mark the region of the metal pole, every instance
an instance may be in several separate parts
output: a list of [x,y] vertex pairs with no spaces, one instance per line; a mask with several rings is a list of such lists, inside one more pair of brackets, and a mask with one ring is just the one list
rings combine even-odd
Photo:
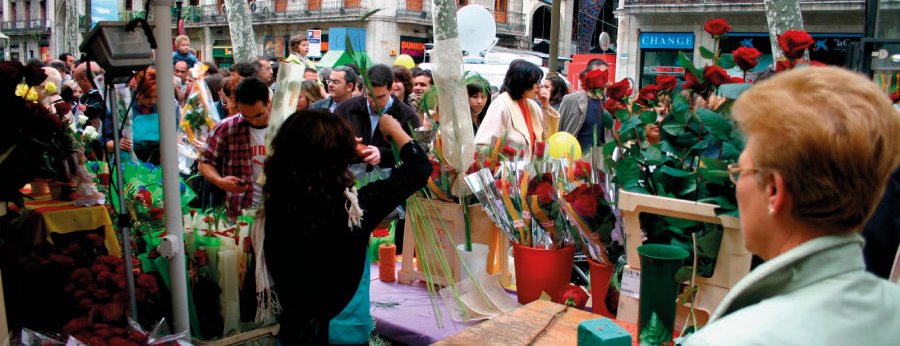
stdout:
[[175,106],[174,73],[172,55],[172,47],[171,12],[172,0],[155,0],[152,8],[155,20],[154,35],[159,44],[155,56],[155,64],[157,68],[158,103],[157,108],[159,116],[161,164],[163,172],[163,181],[165,220],[167,237],[172,243],[174,250],[169,259],[170,286],[175,327],[175,333],[190,332],[188,309],[186,271],[183,241],[183,217],[181,203],[176,143],[177,143]]
[[[121,155],[119,127],[119,115],[117,93],[111,89],[109,84],[106,84],[105,98],[110,107],[113,131],[114,162],[116,173],[116,185],[118,201],[118,211],[117,224],[122,233],[124,256],[124,262],[126,273],[133,273],[133,268],[131,242],[131,233],[130,235],[132,221],[129,213],[125,205],[123,168],[121,160]],[[135,288],[134,275],[126,275],[129,296],[130,318],[138,322],[138,313],[135,294]]]
[[548,67],[549,71],[548,76],[556,76],[558,71],[557,64],[558,66],[559,46],[559,32],[560,22],[561,0],[553,0],[551,14],[551,25],[550,42]]

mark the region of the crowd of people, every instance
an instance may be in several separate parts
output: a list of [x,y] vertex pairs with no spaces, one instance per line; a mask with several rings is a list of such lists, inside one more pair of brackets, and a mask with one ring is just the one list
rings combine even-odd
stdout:
[[[202,197],[194,202],[200,208],[223,206],[232,220],[246,211],[266,206],[265,255],[283,307],[281,339],[290,344],[324,344],[343,333],[333,322],[346,314],[369,312],[344,310],[361,287],[360,276],[368,275],[365,255],[369,232],[412,193],[423,186],[432,170],[427,153],[412,138],[412,130],[438,119],[430,96],[435,83],[430,71],[410,66],[375,64],[362,74],[358,66],[317,67],[307,56],[310,42],[302,35],[290,39],[291,54],[282,63],[303,65],[304,70],[296,112],[285,121],[272,142],[273,153],[267,153],[266,140],[279,63],[263,57],[222,68],[196,58],[185,35],[176,37],[173,58],[175,95],[158,95],[156,66],[136,72],[122,96],[131,101],[131,120],[122,127],[118,144],[113,141],[112,115],[104,104],[102,70],[96,63],[79,62],[69,53],[41,66],[60,90],[41,101],[49,108],[73,121],[83,116],[103,133],[97,152],[111,153],[117,144],[128,159],[159,165],[159,97],[173,97],[177,125],[200,82],[209,90],[216,114],[214,125],[191,142],[179,127],[179,144],[194,148],[198,154],[190,170],[205,177],[194,186]],[[734,106],[738,122],[748,137],[747,148],[731,175],[737,184],[742,227],[749,249],[774,264],[752,275],[758,286],[737,287],[734,300],[724,301],[729,310],[713,315],[713,323],[691,340],[695,345],[730,340],[743,322],[769,320],[776,308],[750,307],[765,297],[781,299],[798,321],[818,313],[819,300],[796,298],[771,277],[798,266],[795,275],[810,276],[807,284],[795,287],[800,292],[823,292],[827,300],[863,286],[873,288],[859,293],[854,314],[876,320],[880,299],[898,299],[899,293],[862,274],[858,230],[874,209],[880,194],[872,192],[858,198],[842,198],[838,187],[851,181],[884,185],[890,172],[896,167],[897,141],[882,132],[899,127],[890,104],[877,96],[862,77],[833,69],[816,74],[800,71],[785,74],[753,89]],[[467,72],[465,82],[476,145],[488,145],[501,136],[509,145],[529,151],[558,131],[571,133],[584,148],[601,145],[616,136],[613,129],[604,125],[604,100],[590,90],[578,89],[559,76],[545,76],[539,66],[521,59],[512,62],[496,94],[484,78]],[[389,178],[357,190],[348,167],[356,163],[395,169]],[[331,266],[304,266],[307,275],[335,278],[335,285],[299,284],[294,263],[312,263],[324,260]],[[787,110],[779,108],[795,101],[768,102],[779,95],[807,95],[818,102]],[[338,244],[345,251],[297,253],[295,243]],[[594,72],[609,69],[603,60],[591,60],[579,76],[584,83]],[[833,267],[816,271],[801,266],[803,261],[824,261]],[[773,120],[796,135],[788,139],[770,125]],[[648,124],[648,141],[658,140],[659,128]],[[835,98],[854,103],[856,110],[831,104]],[[827,252],[847,263],[842,267],[824,259]],[[846,172],[835,171],[831,162],[857,167]],[[876,162],[869,158],[893,152],[894,159]],[[797,123],[795,113],[821,120]],[[823,85],[850,89],[828,93]],[[399,168],[390,145],[399,147]],[[768,324],[758,329],[769,330],[777,326]],[[823,284],[829,279],[842,286]],[[791,246],[772,248],[775,243]]]

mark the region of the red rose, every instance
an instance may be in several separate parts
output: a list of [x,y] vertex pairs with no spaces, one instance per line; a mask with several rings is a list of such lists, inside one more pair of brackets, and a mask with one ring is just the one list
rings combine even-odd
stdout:
[[734,61],[737,66],[743,71],[750,71],[758,65],[758,59],[762,53],[755,48],[745,47],[739,47],[732,52]]
[[501,149],[501,154],[508,157],[514,157],[518,155],[518,151],[514,148],[510,146],[506,145],[504,145]]
[[585,90],[592,91],[596,89],[603,89],[607,87],[608,79],[608,70],[593,70],[586,74],[583,82]]
[[211,215],[208,215],[203,218],[203,222],[208,223],[206,224],[210,224],[214,222],[215,222],[215,218]]
[[103,246],[105,241],[104,237],[99,234],[95,233],[92,233],[85,236],[85,238],[95,247],[101,247]]
[[743,77],[731,77],[730,79],[730,83],[741,84],[741,83],[745,83],[745,81]]
[[140,274],[136,281],[136,285],[150,294],[155,294],[158,292],[158,288],[156,280],[154,276],[147,274]]
[[63,333],[68,335],[72,335],[79,334],[87,330],[91,326],[91,322],[89,321],[87,317],[80,317],[82,318],[71,319],[63,328]]
[[607,96],[609,99],[620,100],[632,94],[632,87],[630,82],[626,78],[616,83],[611,84],[607,89]]
[[585,184],[578,187],[565,196],[565,200],[570,203],[575,213],[582,218],[591,218],[596,216],[599,204],[598,201],[603,195],[603,190],[599,185]]
[[108,186],[110,183],[110,174],[108,173],[101,173],[97,175],[99,180],[100,184],[104,186]]
[[590,179],[592,170],[592,166],[589,162],[581,160],[575,161],[575,177],[582,177],[588,180]]
[[714,37],[721,36],[731,31],[732,27],[728,23],[726,19],[722,18],[715,18],[707,21],[704,27],[705,31]]
[[689,71],[685,71],[684,78],[685,76],[685,82],[682,87],[686,89],[692,90],[696,92],[700,92],[703,88],[704,84],[699,82],[699,79],[695,76]]
[[159,207],[154,207],[150,209],[149,210],[149,214],[152,220],[162,220],[164,216],[164,209]]
[[662,74],[656,76],[656,84],[660,89],[669,93],[673,93],[678,84],[677,77],[671,75],[666,75]]
[[559,303],[564,304],[571,307],[575,307],[580,309],[584,308],[588,299],[588,295],[582,287],[573,284],[569,284],[569,286],[562,291],[558,300]]
[[800,30],[788,30],[778,36],[778,43],[785,57],[792,60],[801,58],[806,50],[815,43],[814,39],[807,32]]
[[534,146],[534,156],[541,158],[544,157],[546,150],[547,145],[546,142],[536,142]]
[[432,168],[431,178],[432,180],[436,180],[439,178],[441,170],[441,165],[439,161],[435,160],[430,160],[430,161]]
[[704,71],[704,77],[707,83],[712,85],[717,86],[724,84],[728,84],[730,81],[730,77],[725,70],[720,67],[716,66],[707,66]]
[[72,257],[60,254],[51,254],[50,257],[51,262],[53,262],[62,266],[62,267],[69,268],[73,267],[75,263],[73,258]]
[[617,111],[626,109],[626,106],[622,103],[614,99],[607,99],[603,106],[605,110],[614,116]]
[[639,95],[639,101],[641,104],[648,105],[648,103],[652,101],[657,101],[658,95],[661,90],[659,86],[654,84],[652,84],[644,87],[640,90]]
[[890,95],[892,102],[896,103],[900,102],[900,90],[897,91]]

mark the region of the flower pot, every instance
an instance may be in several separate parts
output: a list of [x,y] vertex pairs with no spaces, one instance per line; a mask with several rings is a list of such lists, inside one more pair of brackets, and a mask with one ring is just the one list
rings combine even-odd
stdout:
[[31,196],[39,196],[46,195],[50,194],[50,188],[48,182],[44,181],[39,181],[37,180],[30,183],[31,191],[28,195]]
[[596,262],[588,258],[590,278],[590,282],[592,302],[592,312],[610,318],[615,318],[615,315],[607,308],[606,300],[610,282],[615,266],[603,263]]
[[675,279],[675,274],[689,254],[686,250],[668,245],[650,244],[640,246],[637,250],[639,254],[642,268],[640,286],[639,313],[638,325],[641,344],[668,345],[672,337],[676,313],[676,300],[680,284]]
[[540,298],[542,292],[546,292],[550,297],[556,298],[570,281],[574,257],[574,247],[567,247],[560,249],[539,249],[513,244],[513,252],[515,260],[515,273],[518,302],[524,305]]
[[456,245],[458,250],[468,271],[461,268],[460,271],[460,281],[469,278],[469,273],[471,273],[473,280],[477,280],[483,275],[487,275],[487,259],[489,252],[489,246],[482,244],[472,243],[472,251],[465,251],[465,244]]

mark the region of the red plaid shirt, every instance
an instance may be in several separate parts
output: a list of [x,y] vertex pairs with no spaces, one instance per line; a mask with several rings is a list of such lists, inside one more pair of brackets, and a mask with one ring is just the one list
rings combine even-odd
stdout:
[[[248,186],[253,186],[251,159],[251,145],[249,124],[242,115],[238,114],[224,120],[217,124],[208,137],[206,148],[203,152],[199,162],[213,165],[222,177],[234,176],[246,182]],[[229,218],[235,218],[240,215],[241,211],[252,207],[253,197],[253,188],[244,193],[236,193],[226,192],[226,207]]]

